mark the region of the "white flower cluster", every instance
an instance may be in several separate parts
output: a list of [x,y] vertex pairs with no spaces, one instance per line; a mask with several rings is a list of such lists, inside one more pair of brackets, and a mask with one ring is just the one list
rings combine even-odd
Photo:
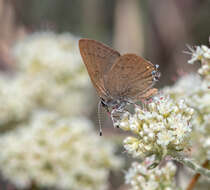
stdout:
[[176,171],[176,166],[171,162],[167,162],[165,166],[161,167],[157,167],[153,169],[148,169],[148,164],[146,160],[145,162],[141,163],[134,162],[131,167],[126,174],[125,179],[127,185],[128,183],[131,187],[130,190],[173,190],[178,189],[174,183],[174,179]]
[[[41,33],[35,33],[27,37],[23,40],[16,44],[14,48],[14,55],[16,59],[17,63],[17,68],[25,74],[31,75],[31,77],[38,77],[39,75],[49,77],[59,83],[65,83],[76,87],[80,87],[88,83],[88,77],[86,74],[85,69],[82,62],[78,47],[78,39],[73,36],[69,34],[62,34],[58,35],[53,33],[47,32]],[[80,73],[80,75],[77,74]]]
[[22,90],[25,88],[25,84],[23,82],[20,78],[16,78],[15,80],[7,78],[6,76],[1,76],[0,79],[0,112],[1,110],[0,119],[0,123],[1,129],[5,129],[9,126],[7,124],[12,121],[14,123],[25,119],[29,114],[34,107],[33,103],[30,98],[30,92],[26,90]]
[[199,163],[203,163],[206,159],[210,159],[210,150],[209,152],[210,144],[210,90],[210,49],[206,46],[202,45],[202,46],[196,48],[196,50],[192,50],[192,59],[188,62],[193,64],[196,60],[201,62],[201,66],[198,70],[198,72],[203,78],[199,85],[193,84],[194,85],[192,89],[190,94],[188,93],[185,94],[185,99],[187,100],[187,104],[191,106],[195,109],[195,116],[192,121],[193,126],[192,145],[192,146],[195,150],[192,151],[192,155]]
[[204,116],[207,117],[210,113],[210,92],[209,85],[208,81],[204,80],[202,81],[200,77],[199,76],[194,74],[189,74],[191,75],[184,76],[177,81],[174,86],[171,87],[167,87],[162,90],[164,94],[170,95],[170,98],[174,99],[176,101],[181,99],[185,99],[187,105],[195,109],[195,114],[192,120],[192,123],[194,127],[199,126],[199,130],[203,130],[206,126],[204,120],[205,122]]
[[163,93],[170,95],[170,97],[176,101],[178,101],[181,99],[185,99],[186,104],[194,109],[194,114],[191,120],[192,126],[192,139],[191,137],[192,144],[192,148],[196,150],[192,152],[193,156],[201,163],[206,160],[209,156],[208,157],[209,153],[209,147],[205,145],[208,144],[209,139],[210,135],[210,93],[209,84],[208,80],[201,80],[201,79],[198,75],[192,74],[191,75],[185,76],[179,79],[175,84],[175,85],[171,87],[167,87],[163,89]]
[[1,151],[0,158],[0,167],[3,177],[7,179],[18,187],[21,188],[29,188],[32,183],[39,187],[56,187],[59,189],[71,189],[94,190],[103,190],[107,188],[107,184],[109,169],[118,169],[122,164],[122,160],[114,155],[114,148],[113,144],[108,142],[94,132],[93,127],[89,120],[79,117],[66,119],[60,118],[57,114],[43,111],[38,112],[33,114],[31,121],[27,124],[0,136],[0,147]]
[[33,97],[38,104],[57,111],[65,115],[80,114],[86,113],[91,109],[90,98],[87,94],[91,85],[84,65],[81,58],[78,47],[78,39],[69,34],[62,34],[58,35],[48,32],[43,33],[35,33],[19,43],[14,48],[14,54],[17,61],[17,67],[20,73],[25,76],[25,80],[28,82],[29,90],[33,92]]
[[191,64],[192,64],[197,61],[200,61],[201,63],[201,67],[198,71],[199,74],[206,77],[208,78],[206,79],[210,79],[210,48],[206,47],[208,46],[203,45],[201,46],[197,46],[195,50],[194,49],[190,49],[192,53],[192,58],[187,62]]
[[195,116],[192,121],[193,127],[198,129],[197,130],[203,131],[207,128],[208,123],[205,122],[205,116],[206,118],[210,116],[210,89],[208,89],[208,86],[206,82],[203,82],[199,89],[197,89],[193,94],[184,97],[186,100],[187,105],[194,108],[196,110],[195,112]]
[[78,39],[70,34],[56,34],[48,32],[43,33],[37,33],[27,36],[25,40],[19,42],[15,45],[13,54],[16,61],[17,72],[10,81],[7,77],[2,76],[0,80],[0,99],[3,103],[0,106],[0,111],[4,114],[0,116],[0,124],[5,124],[25,119],[28,117],[30,111],[37,108],[43,108],[57,112],[65,116],[73,115],[75,116],[89,113],[94,104],[92,104],[91,92],[90,87],[91,87],[90,82],[78,49]]
[[190,134],[191,130],[191,126],[190,121],[194,110],[188,107],[182,99],[177,103],[166,97],[156,97],[153,102],[148,104],[147,110],[145,111],[137,107],[134,114],[132,115],[128,113],[124,114],[121,121],[119,121],[118,125],[121,129],[128,130],[134,133],[138,137],[127,137],[124,141],[124,146],[127,152],[131,154],[135,157],[145,157],[154,154],[158,156],[164,156],[171,150],[179,151],[185,148],[188,143],[188,138]]

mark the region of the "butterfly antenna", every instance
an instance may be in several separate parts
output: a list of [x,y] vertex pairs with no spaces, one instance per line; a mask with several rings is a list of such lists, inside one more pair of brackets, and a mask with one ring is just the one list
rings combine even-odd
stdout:
[[101,118],[101,101],[99,101],[98,106],[98,120],[99,124],[98,122],[99,126],[99,135],[102,136],[102,131]]

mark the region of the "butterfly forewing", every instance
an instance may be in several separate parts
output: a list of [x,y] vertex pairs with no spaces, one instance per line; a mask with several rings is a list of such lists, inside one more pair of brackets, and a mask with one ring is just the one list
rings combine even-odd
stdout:
[[130,99],[135,101],[141,94],[142,96],[147,93],[147,91],[151,89],[151,88],[154,84],[154,77],[152,73],[156,69],[154,65],[153,64],[134,54],[125,54],[117,59],[110,70],[105,80],[105,87],[110,94],[111,94],[113,98],[117,98],[117,99],[121,98]]
[[118,57],[120,57],[120,53],[105,45],[101,43],[94,40],[86,39],[81,39],[80,38],[79,43],[80,52],[87,69],[92,82],[96,89],[100,97],[104,98],[108,95],[106,89],[104,85],[104,78]]

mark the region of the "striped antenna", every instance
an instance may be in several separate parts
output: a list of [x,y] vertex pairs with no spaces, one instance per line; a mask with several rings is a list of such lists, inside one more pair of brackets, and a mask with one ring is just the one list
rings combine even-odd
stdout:
[[98,106],[98,117],[99,131],[99,135],[102,136],[102,131],[101,118],[101,101],[99,101]]

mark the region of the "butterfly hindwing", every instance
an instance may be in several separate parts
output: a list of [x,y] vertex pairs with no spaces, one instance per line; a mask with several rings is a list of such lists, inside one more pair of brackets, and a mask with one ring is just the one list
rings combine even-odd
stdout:
[[118,99],[121,98],[129,99],[134,100],[141,95],[143,96],[154,85],[154,77],[152,73],[152,72],[156,70],[156,66],[142,58],[141,57],[134,54],[125,54],[118,58],[114,64],[112,66],[105,80],[105,87],[112,96],[113,97]]

